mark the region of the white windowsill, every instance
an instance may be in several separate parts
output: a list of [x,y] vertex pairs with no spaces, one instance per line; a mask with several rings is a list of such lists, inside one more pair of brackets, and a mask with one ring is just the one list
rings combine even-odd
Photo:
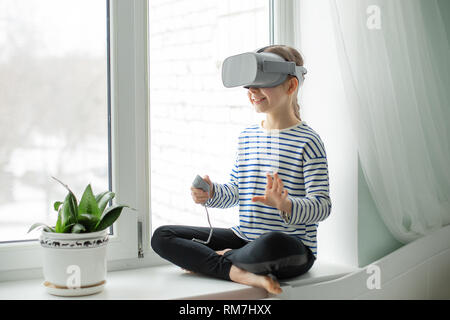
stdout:
[[[251,300],[258,299],[271,299],[284,298],[281,296],[270,296],[265,290],[235,283],[230,281],[220,280],[194,274],[187,274],[178,267],[173,265],[164,265],[151,267],[108,272],[106,285],[103,291],[97,294],[81,297],[59,297],[48,294],[43,287],[43,279],[38,279],[0,282],[0,299],[35,299],[39,300],[56,299],[83,299],[106,300],[112,299],[123,300],[131,299],[136,300],[204,299],[225,299],[232,300],[247,299]],[[281,281],[282,287],[297,287],[308,284],[332,280],[343,276],[355,270],[355,268],[330,264],[317,261],[309,272],[299,277],[286,281]]]

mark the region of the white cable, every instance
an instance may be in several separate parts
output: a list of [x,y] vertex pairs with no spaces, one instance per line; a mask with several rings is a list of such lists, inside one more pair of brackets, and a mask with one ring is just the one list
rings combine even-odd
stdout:
[[205,208],[207,215],[208,222],[210,227],[210,232],[207,240],[205,241],[199,239],[193,238],[192,241],[193,241],[204,244],[209,244],[210,241],[212,236],[213,230],[213,228],[210,221],[209,213],[205,204],[202,204]]

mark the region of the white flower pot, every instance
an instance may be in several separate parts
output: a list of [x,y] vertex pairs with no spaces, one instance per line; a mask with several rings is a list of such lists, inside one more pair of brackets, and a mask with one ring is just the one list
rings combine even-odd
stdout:
[[108,239],[108,229],[99,232],[74,234],[70,233],[55,233],[42,231],[40,239],[40,243],[43,249],[43,271],[45,280],[44,285],[49,293],[62,296],[77,296],[93,294],[102,291],[106,282],[107,263],[106,262],[106,251]]

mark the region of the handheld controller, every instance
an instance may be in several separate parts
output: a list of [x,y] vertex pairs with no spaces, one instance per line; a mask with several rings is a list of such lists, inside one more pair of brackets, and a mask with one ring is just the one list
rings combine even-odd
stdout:
[[198,175],[197,175],[194,180],[193,184],[191,185],[195,188],[199,188],[203,190],[204,191],[209,193],[210,189],[210,185]]
[[[201,189],[209,194],[210,194],[210,185],[203,179],[198,175],[197,175],[194,180],[192,184],[193,187]],[[191,240],[204,244],[208,244],[210,241],[212,236],[213,230],[213,228],[210,222],[209,214],[207,209],[205,206],[206,214],[207,212],[207,217],[210,228],[210,232],[207,240],[205,241],[198,239],[194,238]]]

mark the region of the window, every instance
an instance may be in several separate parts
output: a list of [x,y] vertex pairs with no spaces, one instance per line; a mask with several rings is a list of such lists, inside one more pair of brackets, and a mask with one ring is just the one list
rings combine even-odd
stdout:
[[[17,1],[1,0],[0,5],[0,64],[3,89],[0,94],[1,129],[0,175],[6,176],[8,195],[0,200],[1,233],[10,227],[9,235],[3,237],[0,243],[0,270],[9,279],[18,277],[42,266],[38,241],[12,241],[30,238],[25,234],[31,224],[40,220],[55,222],[55,213],[47,208],[66,193],[49,177],[55,175],[69,185],[77,195],[81,194],[85,185],[90,182],[96,192],[111,188],[116,194],[116,201],[133,207],[137,211],[125,210],[116,224],[108,246],[108,259],[116,267],[138,257],[137,225],[148,213],[147,162],[147,123],[146,60],[145,37],[147,8],[145,0],[137,0],[133,2],[113,0],[107,1],[25,0]],[[41,190],[49,187],[53,191]]]
[[[108,167],[107,51],[106,46],[106,2],[85,0],[76,2],[49,0],[36,1],[30,0],[1,0],[0,5],[0,97],[0,182],[0,242],[37,238],[37,233],[26,234],[28,229],[36,221],[54,224],[56,213],[52,208],[53,201],[64,199],[65,189],[50,177],[55,176],[70,186],[76,195],[80,195],[89,182],[97,192],[109,189]],[[66,14],[69,5],[71,14]]]
[[[269,44],[269,1],[210,0],[206,1],[184,1],[163,0],[149,2],[150,129],[151,141],[151,186],[152,230],[163,224],[180,224],[208,226],[204,208],[192,200],[190,187],[196,175],[207,175],[215,182],[224,183],[229,181],[232,167],[234,163],[238,134],[247,126],[258,121],[256,114],[249,104],[246,90],[241,88],[225,89],[221,81],[221,65],[223,60],[231,55],[254,50]],[[214,227],[229,227],[238,223],[238,207],[226,209],[210,209],[211,221]]]

